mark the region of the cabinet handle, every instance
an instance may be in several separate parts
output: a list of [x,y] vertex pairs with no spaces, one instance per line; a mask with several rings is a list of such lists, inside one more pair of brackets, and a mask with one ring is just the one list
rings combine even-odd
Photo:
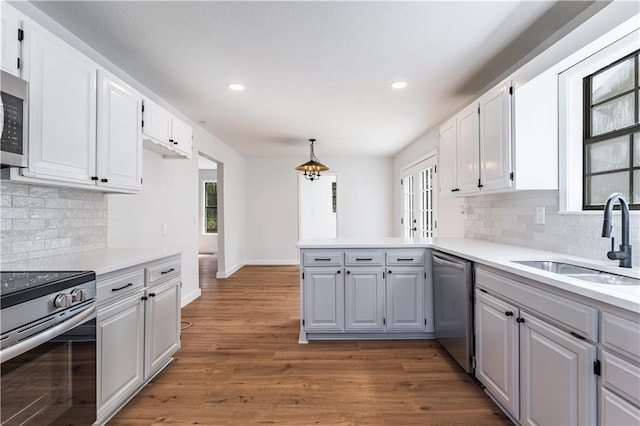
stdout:
[[92,176],[90,179],[93,181],[95,181],[99,180],[98,176]]
[[121,287],[117,288],[113,288],[112,291],[113,292],[119,291],[125,289],[134,285],[133,283],[127,283],[127,284]]
[[506,311],[505,314],[505,316],[509,317],[514,315],[515,314],[511,311]]
[[524,323],[525,321],[525,319],[520,317],[515,320],[519,323]]
[[374,259],[370,258],[356,258],[356,261],[371,261]]
[[313,260],[318,261],[329,261],[332,259],[330,258],[316,258]]
[[174,143],[174,139],[169,139],[170,144],[171,143]]
[[173,144],[176,145],[178,144],[178,141],[174,141]]
[[458,188],[453,188],[455,189],[451,189],[451,192],[458,192],[461,190]]
[[102,180],[101,178],[101,182],[106,183],[108,182],[108,179],[107,178],[103,178]]
[[392,274],[392,271],[390,270],[387,272],[390,274]]
[[345,272],[348,274],[352,273],[348,270]]
[[141,300],[144,301],[148,300],[148,297],[144,296],[143,297],[142,295]]
[[157,295],[155,293],[151,293],[150,292],[149,297],[154,297]]
[[398,258],[397,261],[412,261],[415,259],[413,258]]
[[170,270],[162,271],[161,274],[162,275],[175,271],[175,269],[173,268],[168,269]]
[[338,269],[337,274],[341,274],[341,271],[339,270]]

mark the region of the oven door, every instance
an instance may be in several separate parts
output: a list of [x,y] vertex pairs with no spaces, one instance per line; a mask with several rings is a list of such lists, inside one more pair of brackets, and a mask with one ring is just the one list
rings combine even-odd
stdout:
[[[1,364],[0,392],[0,425],[91,425],[96,419],[96,323],[95,306],[93,306],[93,313],[85,317],[81,322],[73,325],[61,334],[51,337],[20,354],[12,357]],[[37,339],[47,332],[28,338]],[[73,323],[73,317],[67,323]]]

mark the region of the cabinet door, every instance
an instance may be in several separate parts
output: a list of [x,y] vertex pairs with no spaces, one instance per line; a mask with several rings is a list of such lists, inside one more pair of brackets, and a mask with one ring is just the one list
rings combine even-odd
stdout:
[[141,186],[142,155],[141,122],[141,114],[142,98],[138,93],[124,83],[108,73],[101,71],[99,75],[98,120],[97,167],[98,185],[100,186],[139,190]]
[[494,398],[499,402],[501,406],[517,419],[519,415],[519,328],[516,319],[519,315],[518,308],[476,289],[475,298],[475,330],[476,362],[475,376],[483,383]]
[[489,190],[509,188],[512,183],[510,176],[512,169],[512,155],[511,151],[512,143],[512,121],[511,96],[509,92],[510,82],[502,84],[485,94],[480,100],[480,161],[481,167],[480,174],[482,190]]
[[144,135],[154,138],[156,142],[164,143],[173,147],[174,144],[169,142],[171,138],[172,121],[172,117],[170,113],[151,101],[145,100],[143,117],[144,123],[142,131]]
[[423,331],[425,326],[424,305],[424,268],[420,267],[398,267],[389,269],[387,274],[386,291],[386,329],[392,331]]
[[97,328],[97,364],[98,368],[97,377],[97,419],[103,418],[124,401],[143,383],[144,319],[144,303],[142,299],[143,292],[139,291],[136,295],[117,303],[111,307],[98,313]]
[[355,267],[346,269],[345,296],[346,330],[351,331],[383,331],[385,288],[383,274],[383,268],[371,268]]
[[440,154],[439,165],[440,171],[439,175],[440,181],[440,193],[445,196],[450,195],[454,195],[457,191],[457,177],[458,173],[457,156],[457,133],[456,118],[454,117],[443,124],[440,129]]
[[18,62],[20,55],[20,42],[18,38],[18,31],[21,27],[20,18],[16,11],[5,2],[0,3],[1,10],[0,17],[0,52],[1,50],[0,65],[2,70],[17,77],[20,77],[20,70],[18,67]]
[[596,377],[592,368],[596,357],[596,346],[574,337],[524,312],[521,316],[524,321],[520,336],[521,370],[521,424],[526,425],[584,425],[596,423]]
[[147,297],[145,317],[145,380],[153,375],[158,369],[162,368],[169,359],[180,347],[180,278],[175,278],[164,284],[146,290]]
[[457,114],[457,156],[458,182],[459,194],[475,193],[479,191],[478,184],[479,176],[479,128],[478,105],[475,102]]
[[29,26],[25,38],[26,59],[24,71],[29,81],[29,166],[25,174],[32,177],[95,185],[90,177],[95,176],[96,156],[96,80],[97,66],[86,57],[51,34],[41,29]]
[[304,326],[306,331],[344,331],[344,279],[341,268],[337,267],[320,267],[316,268],[304,268]]
[[192,152],[192,128],[188,125],[180,120],[174,117],[172,120],[172,140],[174,145],[177,150],[183,153],[189,158],[191,158]]
[[599,420],[599,424],[603,426],[640,425],[640,408],[632,404],[605,388],[601,388],[600,393]]

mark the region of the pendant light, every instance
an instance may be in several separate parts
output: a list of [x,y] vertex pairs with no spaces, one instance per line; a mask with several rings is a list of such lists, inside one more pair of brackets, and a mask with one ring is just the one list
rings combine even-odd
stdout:
[[307,162],[296,167],[295,170],[299,171],[304,172],[305,179],[312,181],[316,180],[320,178],[320,172],[329,170],[329,168],[319,162],[314,153],[314,143],[317,139],[309,139],[310,143],[310,160]]

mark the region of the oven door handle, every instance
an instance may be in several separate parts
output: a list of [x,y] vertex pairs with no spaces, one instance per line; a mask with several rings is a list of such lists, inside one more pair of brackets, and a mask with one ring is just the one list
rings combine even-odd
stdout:
[[50,340],[55,337],[67,332],[83,322],[93,314],[95,313],[96,309],[95,303],[90,306],[90,307],[68,320],[30,338],[0,351],[0,363],[3,363],[24,353]]

